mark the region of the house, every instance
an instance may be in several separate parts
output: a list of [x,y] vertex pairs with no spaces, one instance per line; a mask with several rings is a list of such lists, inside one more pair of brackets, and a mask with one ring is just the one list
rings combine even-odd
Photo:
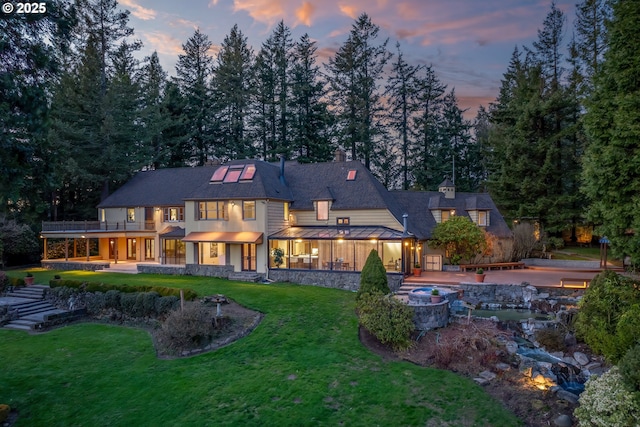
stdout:
[[[303,282],[313,273],[313,281],[356,280],[371,250],[377,249],[389,274],[402,275],[410,270],[415,261],[425,264],[426,255],[437,257],[438,253],[425,254],[432,228],[449,215],[466,215],[500,239],[510,239],[511,233],[488,194],[456,193],[452,183],[446,180],[439,192],[389,191],[358,161],[342,161],[306,164],[283,160],[278,164],[254,160],[236,160],[220,165],[141,171],[98,205],[98,221],[76,222],[44,222],[41,233],[44,240],[63,239],[65,244],[64,262],[137,262],[139,271],[158,271],[149,269],[179,267],[183,273],[229,277],[235,273],[250,272],[262,277]],[[98,242],[92,255],[88,245],[73,245],[87,248],[84,254],[72,249],[69,242],[79,240]],[[42,263],[53,269],[56,261],[45,259]]]

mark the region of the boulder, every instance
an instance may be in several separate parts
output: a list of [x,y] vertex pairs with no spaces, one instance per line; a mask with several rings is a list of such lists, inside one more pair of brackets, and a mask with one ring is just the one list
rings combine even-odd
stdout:
[[580,352],[574,352],[573,357],[581,366],[585,366],[585,365],[589,364],[590,360],[589,359],[584,353]]

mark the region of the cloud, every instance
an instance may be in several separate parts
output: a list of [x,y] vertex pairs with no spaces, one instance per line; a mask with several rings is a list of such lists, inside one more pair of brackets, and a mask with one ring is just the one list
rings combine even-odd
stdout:
[[182,46],[182,42],[179,40],[166,33],[158,32],[148,32],[143,34],[143,36],[146,41],[145,45],[151,46],[152,50],[156,50],[159,54],[176,56],[184,53]]
[[131,0],[120,0],[119,3],[131,11],[132,15],[139,19],[144,20],[151,20],[155,19],[157,14],[155,10],[149,9],[138,5],[135,1]]
[[285,8],[287,1],[285,0],[234,0],[234,4],[233,8],[234,12],[243,11],[247,13],[255,20],[267,24],[271,26],[285,18],[285,9],[292,9],[290,8]]
[[168,26],[175,28],[182,28],[184,27],[194,29],[198,28],[199,26],[196,22],[185,19],[179,18],[168,22]]
[[309,27],[312,25],[312,16],[314,13],[316,8],[311,2],[305,1],[296,11],[295,15],[299,22]]

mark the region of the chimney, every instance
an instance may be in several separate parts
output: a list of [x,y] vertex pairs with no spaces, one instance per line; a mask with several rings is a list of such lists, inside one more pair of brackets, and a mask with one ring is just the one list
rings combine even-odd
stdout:
[[334,155],[334,161],[337,162],[345,162],[346,160],[346,152],[340,147],[338,147],[335,152]]
[[280,182],[284,185],[286,185],[284,173],[285,173],[285,157],[286,156],[282,155],[280,157],[280,176],[279,174]]

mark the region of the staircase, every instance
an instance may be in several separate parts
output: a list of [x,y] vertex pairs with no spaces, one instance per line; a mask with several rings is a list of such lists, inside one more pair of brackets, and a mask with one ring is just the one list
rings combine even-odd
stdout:
[[65,313],[65,310],[61,310],[56,308],[48,302],[44,300],[44,294],[49,287],[42,285],[33,285],[15,289],[7,293],[3,299],[8,302],[9,312],[17,312],[17,318],[4,325],[5,329],[25,330],[30,331],[39,327],[45,320],[45,316],[54,314]]
[[242,271],[240,272],[234,272],[229,275],[229,280],[237,281],[250,282],[258,282],[264,279],[263,275],[255,272],[249,271]]

